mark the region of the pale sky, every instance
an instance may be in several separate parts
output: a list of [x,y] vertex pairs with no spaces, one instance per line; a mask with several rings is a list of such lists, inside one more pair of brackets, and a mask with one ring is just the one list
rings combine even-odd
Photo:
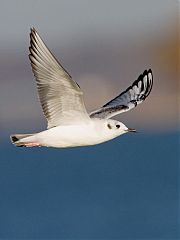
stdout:
[[29,1],[17,0],[11,1],[1,1],[0,16],[1,39],[0,44],[0,70],[1,74],[0,103],[0,124],[3,128],[8,129],[16,126],[17,128],[29,126],[30,130],[39,129],[45,122],[38,99],[35,85],[28,58],[29,37],[30,27],[35,26],[48,46],[80,85],[84,92],[87,109],[95,109],[117,95],[126,88],[147,68],[152,68],[154,75],[154,84],[152,93],[144,104],[131,112],[120,116],[121,119],[129,123],[133,128],[140,124],[147,128],[153,128],[174,129],[178,123],[177,114],[178,110],[177,97],[178,91],[177,87],[178,37],[177,23],[178,15],[178,6],[177,1],[167,0],[149,1],[145,0],[127,1],[114,0],[110,1],[98,0],[33,0]]
[[[1,41],[0,45],[12,43],[13,40],[15,44],[22,44],[24,39],[25,33],[29,32],[29,28],[33,26],[45,33],[48,33],[50,41],[56,37],[61,42],[71,41],[74,36],[75,40],[91,36],[91,34],[102,35],[110,38],[111,37],[121,36],[122,40],[142,33],[142,31],[151,31],[153,32],[161,27],[163,22],[166,29],[170,28],[172,23],[170,20],[174,17],[177,1],[167,0],[159,0],[154,2],[147,0],[125,1],[113,0],[111,1],[97,0],[33,0],[29,1],[19,0],[8,0],[4,1],[1,1],[0,16]],[[160,34],[158,30],[156,34]]]

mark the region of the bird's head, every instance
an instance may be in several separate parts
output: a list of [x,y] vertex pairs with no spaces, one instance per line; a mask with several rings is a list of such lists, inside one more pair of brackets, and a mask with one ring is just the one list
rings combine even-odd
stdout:
[[110,131],[113,135],[117,136],[121,135],[125,133],[132,132],[136,132],[136,130],[134,129],[129,128],[125,126],[122,122],[116,120],[108,119],[106,120],[106,124],[107,132],[108,130],[110,134]]

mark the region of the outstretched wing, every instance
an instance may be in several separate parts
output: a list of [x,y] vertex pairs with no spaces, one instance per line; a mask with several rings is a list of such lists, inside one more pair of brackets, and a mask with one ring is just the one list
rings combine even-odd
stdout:
[[152,88],[153,83],[153,79],[152,70],[150,69],[147,71],[146,69],[138,78],[134,83],[123,92],[112,100],[99,109],[94,111],[90,113],[90,117],[93,118],[110,118],[123,112],[129,111],[135,107],[139,104],[143,102],[150,93]]
[[29,56],[31,63],[32,69],[36,79],[38,92],[43,111],[46,118],[48,122],[48,128],[60,125],[73,124],[73,122],[89,119],[89,116],[86,111],[83,99],[83,94],[80,88],[76,82],[72,80],[71,76],[68,73],[55,58],[46,46],[40,37],[35,29],[33,27],[30,34],[30,52]]

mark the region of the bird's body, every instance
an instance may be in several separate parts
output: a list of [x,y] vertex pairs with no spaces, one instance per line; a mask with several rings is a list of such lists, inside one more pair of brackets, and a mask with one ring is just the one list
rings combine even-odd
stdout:
[[33,72],[36,79],[38,93],[44,114],[47,120],[47,130],[38,133],[30,134],[19,134],[11,135],[11,141],[17,146],[33,147],[38,146],[55,147],[60,148],[93,145],[98,144],[109,140],[128,132],[134,132],[135,130],[127,128],[124,124],[111,118],[116,115],[130,110],[143,102],[150,93],[152,88],[153,80],[152,72],[150,69],[144,71],[132,85],[123,92],[102,107],[88,114],[84,105],[83,94],[79,86],[72,78],[69,74],[56,59],[44,43],[35,29],[31,29],[30,40],[30,54],[29,56]]
[[117,131],[116,128],[114,129],[107,127],[114,124],[118,124],[118,121],[102,119],[90,119],[90,121],[85,123],[77,123],[74,125],[65,125],[54,127],[36,134],[28,135],[27,136],[23,135],[18,135],[23,137],[19,141],[19,146],[26,145],[27,147],[38,146],[54,147],[58,148],[73,147],[80,146],[95,145],[112,139],[124,133],[125,133],[125,129],[130,130],[123,125],[124,130]]

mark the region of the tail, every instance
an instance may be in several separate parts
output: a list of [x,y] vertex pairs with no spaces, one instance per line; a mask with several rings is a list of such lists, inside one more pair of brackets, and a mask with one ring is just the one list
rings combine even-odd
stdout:
[[36,134],[14,134],[16,135],[11,135],[10,138],[11,141],[15,146],[20,147],[31,147],[40,146],[40,144],[36,141],[35,140],[34,135]]

